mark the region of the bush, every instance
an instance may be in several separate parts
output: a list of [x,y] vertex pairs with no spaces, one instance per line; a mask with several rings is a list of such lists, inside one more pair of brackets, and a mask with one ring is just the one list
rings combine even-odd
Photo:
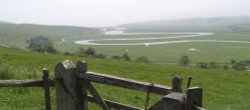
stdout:
[[124,59],[120,56],[118,55],[114,55],[110,58],[113,59],[117,60],[121,60]]
[[122,57],[125,61],[131,61],[131,60],[128,54],[126,53],[124,53]]
[[84,53],[88,56],[94,56],[96,53],[95,49],[91,47],[87,48],[89,49],[86,49]]
[[208,64],[203,62],[201,62],[197,64],[197,67],[204,69],[208,69]]
[[187,66],[190,62],[190,60],[188,56],[186,55],[184,55],[180,58],[179,63],[180,65]]
[[42,52],[57,53],[59,52],[52,46],[54,45],[48,38],[41,35],[38,36],[33,38],[32,38],[29,40],[27,40],[27,44],[28,42],[29,44],[28,48],[33,51]]
[[210,62],[209,64],[209,68],[218,68],[219,66],[214,62]]
[[143,57],[139,57],[136,59],[136,63],[137,62],[150,63],[149,59],[147,57],[141,56]]
[[102,53],[100,53],[95,56],[96,58],[105,59],[107,57]]
[[224,70],[228,70],[229,69],[228,65],[224,65],[223,68]]
[[242,71],[248,69],[246,68],[247,64],[244,62],[240,62],[236,63],[231,67],[237,71]]
[[62,54],[69,56],[73,56],[74,54],[69,52],[65,52]]
[[232,64],[235,64],[236,62],[237,61],[233,59],[229,62]]
[[81,47],[79,47],[79,55],[82,56],[95,56],[96,54],[96,52],[94,48],[90,47],[87,49],[85,49]]

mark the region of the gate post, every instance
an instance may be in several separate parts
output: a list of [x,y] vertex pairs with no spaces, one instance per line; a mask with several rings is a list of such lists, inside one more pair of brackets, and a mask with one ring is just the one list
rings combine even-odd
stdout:
[[79,81],[77,77],[76,70],[76,66],[71,62],[73,61],[66,60],[65,61],[58,63],[56,67],[55,68],[56,89],[56,96],[57,106],[57,110],[87,110],[86,107],[86,103],[84,103],[83,96],[83,94],[78,91],[81,91],[82,86],[83,85],[78,83]]
[[164,96],[162,100],[163,102],[162,106],[163,106],[162,110],[184,110],[185,105],[184,100],[185,102],[185,94],[176,92],[173,92],[169,94],[165,96]]
[[202,107],[202,88],[196,87],[191,87],[193,88],[188,88],[187,93],[186,91],[187,99],[187,110],[195,110],[196,107],[194,106]]

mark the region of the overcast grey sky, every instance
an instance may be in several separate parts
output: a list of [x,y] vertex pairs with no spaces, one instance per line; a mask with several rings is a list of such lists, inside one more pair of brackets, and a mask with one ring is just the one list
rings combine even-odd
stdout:
[[149,21],[156,20],[174,19],[183,18],[203,17],[226,16],[235,16],[250,15],[250,0],[1,0],[0,5],[0,21],[7,21],[17,23],[28,23],[58,25],[66,25],[85,26],[89,27],[108,26],[115,26],[121,24],[133,22]]

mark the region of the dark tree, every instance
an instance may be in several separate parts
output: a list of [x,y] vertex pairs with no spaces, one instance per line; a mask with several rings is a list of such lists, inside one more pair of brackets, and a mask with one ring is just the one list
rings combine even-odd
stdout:
[[190,60],[188,56],[186,55],[184,55],[180,58],[179,63],[180,65],[187,66],[190,62]]
[[96,52],[94,48],[90,47],[87,49],[86,49],[84,53],[88,56],[95,56]]
[[123,58],[119,55],[114,55],[110,58],[113,59],[118,60],[122,60]]
[[236,63],[231,67],[237,71],[240,71],[248,69],[246,68],[247,64],[244,62],[238,62]]
[[224,65],[223,68],[224,70],[228,70],[229,69],[228,65]]
[[98,55],[97,53],[95,57],[97,58],[104,59],[107,57],[102,53],[99,53]]
[[125,61],[131,61],[131,60],[128,54],[126,53],[124,53],[122,57]]
[[33,38],[32,38],[26,42],[30,43],[29,44],[28,48],[33,51],[43,52],[56,53],[57,53],[57,51],[53,46],[52,40],[51,42],[48,38],[41,35],[38,36]]
[[208,69],[208,64],[203,62],[201,62],[197,64],[198,67],[204,69]]

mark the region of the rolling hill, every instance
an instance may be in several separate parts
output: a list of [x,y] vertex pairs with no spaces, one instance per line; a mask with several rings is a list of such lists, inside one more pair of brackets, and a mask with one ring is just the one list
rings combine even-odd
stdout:
[[172,32],[172,31],[176,32],[249,32],[250,28],[250,16],[234,16],[230,17],[220,17],[200,18],[190,18],[186,19],[168,20],[154,21],[126,24],[118,26],[118,27],[123,28],[124,28],[129,32],[148,32],[153,31],[153,32],[157,31],[161,31]]
[[27,24],[16,24],[10,23],[0,22],[0,43],[2,46],[9,47],[19,48],[23,49],[27,49],[27,45],[26,41],[31,38],[40,35],[46,36],[54,42],[58,42],[59,41],[63,38],[73,38],[82,37],[88,35],[92,35],[98,33],[99,33],[99,29],[89,28],[82,27],[64,26],[47,26],[43,25]]

